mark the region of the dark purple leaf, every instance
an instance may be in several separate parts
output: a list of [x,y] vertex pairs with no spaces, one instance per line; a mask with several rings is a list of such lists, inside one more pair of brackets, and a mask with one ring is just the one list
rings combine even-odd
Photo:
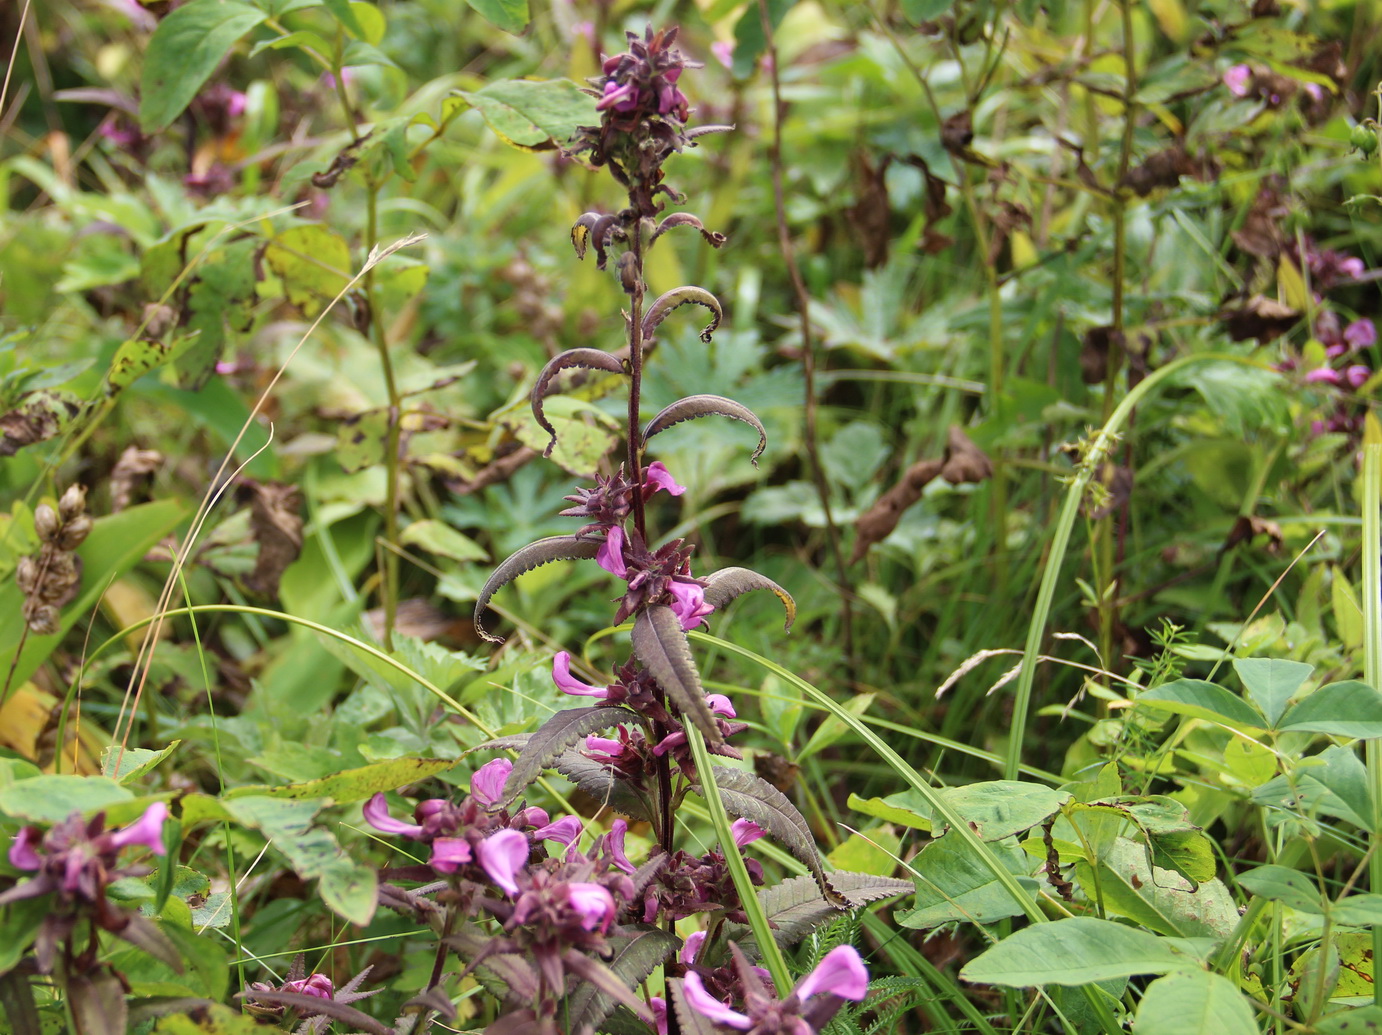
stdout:
[[721,1030],[707,1018],[691,1007],[685,998],[682,979],[672,979],[667,982],[670,1002],[669,1008],[674,1009],[681,1035],[719,1035]]
[[[600,994],[595,998],[615,1000],[632,1010],[641,1018],[648,1022],[652,1021],[651,1010],[622,977],[603,964],[574,950],[569,950],[561,957],[567,971],[582,979],[585,984]],[[664,947],[663,957],[674,950],[680,941],[673,936],[665,935],[673,944]],[[606,1016],[614,1004],[610,1002],[602,1011],[598,1005],[592,1008]],[[661,958],[651,964],[647,973],[642,976],[647,977]],[[573,1030],[579,1030],[579,1025],[573,1025]]]
[[644,440],[681,422],[707,416],[722,416],[750,424],[759,434],[759,442],[751,457],[751,461],[755,467],[767,443],[766,432],[760,420],[752,410],[733,400],[719,396],[706,394],[682,398],[666,407],[647,424],[643,431]]
[[[623,929],[632,932],[631,936],[611,935],[609,939],[615,951],[607,966],[608,970],[628,988],[634,988],[646,980],[663,961],[681,946],[680,939],[656,927],[640,925]],[[594,983],[588,982],[579,986],[569,1000],[569,1016],[573,1030],[579,1030],[583,1024],[597,1029],[616,1005],[613,997],[603,994]]]
[[707,702],[685,632],[679,619],[669,606],[660,604],[648,607],[637,615],[631,637],[634,654],[668,695],[669,700],[701,731],[708,744],[717,748],[723,746],[723,737],[716,719]]
[[237,998],[251,998],[259,1002],[278,1004],[293,1008],[304,1015],[323,1015],[346,1024],[370,1035],[394,1035],[392,1028],[351,1006],[335,1001],[301,993],[271,990],[256,990],[237,994]]
[[77,1030],[84,1035],[127,1035],[127,1007],[121,982],[114,974],[97,971],[92,978],[82,974],[67,975],[67,999]]
[[740,567],[727,567],[706,576],[705,601],[721,609],[745,592],[762,589],[770,591],[782,601],[786,612],[785,627],[789,632],[795,618],[796,608],[794,600],[788,592],[772,580],[754,571]]
[[486,632],[480,623],[483,613],[494,593],[517,577],[542,565],[561,560],[594,559],[603,540],[567,535],[544,538],[521,548],[503,562],[493,573],[483,587],[476,602],[474,613],[475,629],[482,638],[494,643],[502,643],[504,639]]
[[504,786],[503,805],[512,802],[565,752],[591,733],[612,727],[622,722],[639,722],[638,714],[626,708],[597,706],[571,709],[556,712],[533,734],[515,762]]
[[717,299],[705,289],[694,286],[683,286],[669,291],[657,298],[649,308],[642,321],[642,335],[645,340],[653,337],[657,328],[672,311],[686,304],[696,304],[709,309],[713,315],[711,321],[700,334],[701,341],[709,342],[723,315],[721,306]]
[[551,381],[562,371],[574,368],[594,369],[616,374],[625,374],[624,362],[613,354],[592,348],[577,348],[563,352],[549,361],[541,371],[531,393],[530,399],[532,411],[539,426],[548,433],[550,439],[543,455],[549,458],[556,441],[556,431],[544,415],[543,402]]
[[620,813],[633,819],[650,820],[652,814],[647,802],[638,796],[630,783],[616,776],[609,765],[588,757],[575,748],[566,750],[551,766],[591,797]]
[[650,238],[650,244],[671,229],[681,226],[689,226],[699,231],[703,237],[712,247],[719,248],[727,241],[726,234],[707,230],[699,218],[689,213],[682,212],[669,215],[659,223]]

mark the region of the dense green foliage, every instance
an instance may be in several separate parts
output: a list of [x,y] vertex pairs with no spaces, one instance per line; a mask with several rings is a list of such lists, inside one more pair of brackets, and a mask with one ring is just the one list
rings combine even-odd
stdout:
[[[866,956],[875,991],[828,1031],[1327,1032],[1375,1027],[1372,925],[1382,923],[1382,610],[1377,252],[1382,15],[1369,4],[907,0],[636,3],[418,0],[21,0],[0,10],[9,73],[0,104],[0,833],[12,849],[0,868],[0,1031],[254,1031],[233,996],[330,975],[340,1005],[354,1001],[382,1032],[435,1021],[503,1034],[494,973],[442,972],[438,935],[380,891],[380,870],[413,863],[361,821],[363,803],[385,791],[394,813],[469,789],[487,740],[530,734],[571,702],[552,683],[556,650],[598,684],[628,656],[629,631],[610,628],[610,579],[588,560],[540,565],[494,595],[505,646],[484,643],[470,617],[494,569],[528,542],[576,531],[564,498],[625,462],[624,377],[590,364],[552,376],[541,414],[529,402],[543,366],[569,348],[628,354],[629,266],[581,214],[617,212],[629,199],[571,138],[602,118],[585,86],[630,31],[678,23],[694,125],[724,124],[669,162],[666,183],[705,226],[667,234],[641,264],[651,295],[699,284],[724,306],[712,338],[694,305],[660,324],[641,379],[641,420],[686,396],[721,395],[761,420],[767,450],[743,414],[670,426],[652,452],[688,491],[649,498],[650,524],[693,545],[696,572],[752,567],[796,610],[790,635],[772,593],[746,593],[688,635],[701,685],[736,702],[745,769],[782,788],[832,869],[915,881],[915,894],[787,921],[817,887],[810,837],[753,842],[776,888],[760,893],[796,975],[850,939]],[[48,898],[23,898],[41,834],[76,814],[105,820],[78,837],[109,870],[111,907],[80,952],[44,956]],[[585,820],[584,848],[611,830],[610,809],[549,768],[526,801]],[[675,817],[688,852],[713,849],[736,790],[687,798]],[[157,803],[168,853],[127,869]],[[331,1020],[283,999],[259,1015],[323,1030]],[[629,854],[658,843],[657,823],[634,823]],[[651,1031],[625,1009],[607,1030]]]

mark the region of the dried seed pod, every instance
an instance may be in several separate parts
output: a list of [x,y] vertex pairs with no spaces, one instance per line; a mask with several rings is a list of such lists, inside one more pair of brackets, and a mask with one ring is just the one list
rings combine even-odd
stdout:
[[28,596],[32,594],[37,585],[39,576],[39,565],[34,558],[26,556],[19,560],[16,573],[16,582],[22,593]]
[[87,490],[85,486],[78,484],[73,484],[64,493],[59,502],[59,509],[62,519],[67,522],[84,513],[85,509],[85,499]]
[[57,540],[57,544],[62,550],[67,551],[75,550],[85,539],[90,532],[94,523],[92,518],[86,514],[79,514],[64,526]]
[[45,542],[51,542],[58,533],[60,526],[58,513],[49,504],[41,504],[35,509],[34,516],[35,529],[40,539]]
[[51,605],[43,604],[30,609],[26,607],[26,619],[30,631],[38,635],[51,635],[59,632],[58,609]]

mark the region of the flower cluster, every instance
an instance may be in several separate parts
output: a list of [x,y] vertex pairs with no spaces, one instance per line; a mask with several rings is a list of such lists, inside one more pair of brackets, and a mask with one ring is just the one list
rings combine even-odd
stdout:
[[34,950],[40,973],[50,973],[58,944],[72,935],[83,918],[90,919],[95,926],[139,944],[148,937],[151,923],[112,904],[106,896],[107,887],[116,880],[148,874],[148,867],[119,863],[118,857],[123,848],[141,846],[160,856],[166,854],[161,831],[169,810],[164,802],[156,802],[134,823],[122,829],[106,830],[104,812],[86,821],[76,812],[44,832],[33,826],[21,827],[10,845],[7,858],[14,868],[33,875],[0,894],[0,907],[41,896],[51,896],[51,907],[38,932]]
[[860,1001],[868,994],[868,973],[857,951],[849,945],[841,945],[831,950],[785,999],[776,999],[761,968],[751,966],[737,946],[731,943],[735,974],[727,974],[728,968],[722,968],[712,976],[732,989],[736,983],[743,1010],[734,1010],[727,1001],[733,993],[715,994],[706,987],[710,981],[699,968],[688,970],[683,980],[683,993],[689,1006],[722,1029],[751,1032],[755,1035],[810,1035],[821,1030],[847,1000]]

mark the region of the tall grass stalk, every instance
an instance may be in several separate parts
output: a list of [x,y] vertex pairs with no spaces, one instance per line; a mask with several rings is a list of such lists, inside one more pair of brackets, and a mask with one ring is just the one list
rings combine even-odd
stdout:
[[[1364,451],[1362,505],[1362,552],[1363,562],[1362,583],[1364,630],[1364,672],[1367,683],[1375,688],[1382,683],[1382,539],[1382,513],[1382,444],[1368,444]],[[1366,742],[1366,757],[1373,811],[1370,838],[1369,878],[1371,891],[1375,893],[1382,889],[1382,753],[1382,740],[1374,738]],[[1382,958],[1382,925],[1374,925],[1372,935],[1374,960]],[[1374,1002],[1382,1007],[1382,985],[1374,984]]]

